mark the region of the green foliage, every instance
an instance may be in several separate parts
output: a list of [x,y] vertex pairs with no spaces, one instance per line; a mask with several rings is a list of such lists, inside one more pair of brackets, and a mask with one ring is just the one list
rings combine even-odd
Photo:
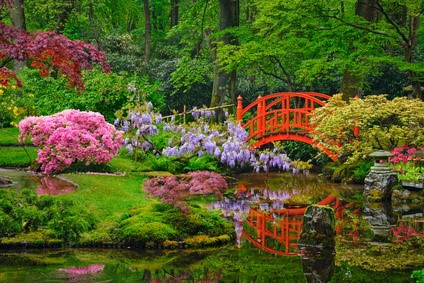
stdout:
[[116,234],[117,238],[127,244],[144,245],[147,241],[162,242],[166,240],[181,240],[189,236],[200,235],[217,236],[225,234],[233,234],[233,225],[214,212],[207,211],[206,209],[195,206],[190,207],[191,212],[188,216],[170,205],[152,202],[145,206],[135,207],[129,211],[129,214],[124,215],[112,231]]
[[205,170],[219,172],[218,164],[218,160],[213,157],[213,156],[205,154],[206,155],[200,156],[202,157],[196,156],[195,156],[189,159],[187,164],[184,168],[184,172],[197,171]]
[[128,90],[127,87],[129,83],[135,84],[141,88],[150,100],[159,110],[164,107],[163,96],[158,90],[160,85],[156,82],[151,84],[146,77],[139,77],[135,74],[131,76],[125,73],[118,74],[114,73],[106,74],[95,68],[90,71],[83,71],[83,82],[86,89],[80,94],[74,89],[70,89],[66,87],[68,82],[65,77],[52,78],[54,77],[40,78],[37,74],[37,70],[24,69],[21,78],[23,82],[24,88],[18,89],[10,88],[6,90],[4,95],[0,97],[0,102],[4,99],[13,99],[16,111],[13,105],[10,111],[17,114],[15,118],[19,120],[26,116],[50,115],[66,109],[77,109],[83,111],[92,111],[101,113],[108,122],[112,123],[115,119],[115,113],[134,98]]
[[[368,96],[363,99],[351,99],[348,103],[342,100],[342,96],[339,94],[334,96],[327,102],[325,107],[318,108],[314,111],[314,115],[311,122],[317,124],[313,138],[322,145],[347,158],[347,163],[354,163],[360,160],[365,160],[370,153],[378,149],[391,150],[395,147],[407,144],[421,148],[424,144],[424,113],[422,110],[424,107],[424,102],[419,100],[409,100],[404,97],[389,100],[383,95],[378,95]],[[358,137],[355,136],[354,127],[358,127],[360,132]]]
[[424,268],[420,270],[416,270],[412,272],[411,278],[416,279],[416,282],[419,283],[424,283]]
[[24,189],[20,194],[10,190],[0,190],[0,237],[10,237],[22,232],[26,232],[35,231],[41,228],[48,228],[46,233],[62,240],[64,244],[74,243],[78,241],[82,233],[92,229],[95,221],[92,215],[83,209],[79,208],[77,209],[72,201],[58,200],[51,196],[46,196],[38,197],[33,190]]
[[82,233],[91,230],[95,224],[95,220],[93,216],[87,211],[83,209],[75,207],[74,202],[69,200],[57,200],[50,208],[48,212],[49,216],[49,220],[47,226],[49,229],[48,234],[63,240],[65,244],[71,244],[77,242],[80,238]]
[[148,158],[144,160],[149,164],[151,164],[151,169],[155,171],[167,171],[175,174],[183,171],[184,165],[179,159],[175,157],[171,157],[161,156],[158,157],[152,154],[147,154]]
[[368,173],[370,172],[370,168],[372,167],[373,163],[373,161],[368,161],[361,160],[357,165],[353,172],[354,176],[354,182],[358,183],[363,181]]

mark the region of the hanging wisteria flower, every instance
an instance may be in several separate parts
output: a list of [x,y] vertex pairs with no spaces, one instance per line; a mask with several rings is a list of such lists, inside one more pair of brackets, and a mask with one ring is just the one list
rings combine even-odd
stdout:
[[[145,152],[154,150],[156,154],[161,154],[168,157],[179,157],[190,158],[196,156],[200,157],[206,155],[212,156],[222,164],[234,169],[241,169],[247,167],[251,167],[255,172],[266,171],[272,168],[280,170],[291,170],[292,164],[287,156],[281,148],[277,147],[272,150],[255,151],[246,141],[249,134],[236,122],[228,120],[223,124],[219,125],[210,123],[207,119],[213,116],[215,111],[194,108],[191,112],[196,121],[193,123],[177,125],[175,121],[175,116],[171,116],[171,121],[166,123],[160,114],[154,112],[150,103],[144,102],[137,108],[131,110],[128,115],[128,119],[118,121],[126,133],[125,145],[129,144],[133,145],[127,149],[132,152],[136,149]],[[151,137],[158,135],[159,131],[163,135],[167,135],[165,145],[162,141],[162,148],[159,144],[155,144]]]

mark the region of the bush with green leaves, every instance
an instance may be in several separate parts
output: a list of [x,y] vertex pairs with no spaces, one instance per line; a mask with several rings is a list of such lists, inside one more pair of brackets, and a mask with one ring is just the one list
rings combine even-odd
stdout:
[[64,244],[71,244],[78,241],[82,233],[92,229],[96,221],[90,212],[76,207],[72,201],[59,199],[52,196],[46,195],[38,197],[33,190],[25,189],[20,193],[10,190],[0,190],[0,237],[10,237],[23,232],[35,231],[39,229],[46,229],[46,234],[55,238],[62,239]]
[[230,235],[234,234],[233,224],[219,216],[218,213],[208,211],[196,205],[190,205],[190,214],[185,214],[180,210],[168,204],[153,202],[145,206],[132,208],[129,212],[122,216],[117,225],[111,232],[121,243],[132,246],[143,246],[149,241],[162,243],[166,240],[182,240],[187,237],[191,236],[200,235],[217,236],[226,234]]
[[[409,100],[405,97],[397,97],[392,100],[388,100],[385,95],[373,95],[367,96],[363,99],[356,98],[352,99],[348,103],[342,100],[342,95],[338,94],[329,99],[325,106],[320,108],[316,108],[310,121],[316,124],[313,136],[314,140],[336,153],[349,163],[354,163],[360,160],[366,159],[369,154],[378,149],[391,150],[396,147],[407,144],[411,146],[420,147],[424,147],[424,101],[416,99]],[[354,131],[356,126],[359,130],[359,133]]]
[[412,272],[411,278],[416,279],[416,282],[419,283],[424,283],[424,268],[420,270],[416,270]]
[[[135,74],[130,75],[127,73],[103,73],[99,70],[95,68],[90,71],[83,71],[83,82],[85,86],[85,90],[79,93],[74,89],[67,88],[67,79],[61,76],[53,77],[41,78],[37,75],[35,70],[24,68],[20,77],[23,82],[24,88],[9,88],[3,90],[4,94],[0,96],[0,110],[3,102],[7,102],[6,112],[8,116],[4,118],[4,122],[18,121],[26,116],[50,115],[68,109],[77,109],[83,111],[89,111],[98,112],[102,114],[108,122],[113,122],[115,118],[115,112],[127,104],[131,102],[132,96],[128,89],[128,84],[134,84],[147,95],[158,110],[161,110],[165,104],[163,94],[159,91],[160,85],[158,82],[151,82],[145,77],[140,77]],[[13,100],[13,105],[9,104]]]

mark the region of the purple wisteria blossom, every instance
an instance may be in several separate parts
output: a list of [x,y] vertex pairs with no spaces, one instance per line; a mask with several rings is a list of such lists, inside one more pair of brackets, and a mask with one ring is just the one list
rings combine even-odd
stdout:
[[[208,155],[217,159],[220,163],[233,169],[241,169],[250,167],[257,172],[270,170],[272,168],[286,171],[292,169],[292,163],[282,149],[277,146],[270,150],[265,150],[259,151],[253,148],[246,141],[248,133],[236,122],[228,120],[222,124],[214,124],[207,120],[214,115],[214,112],[206,109],[193,109],[191,112],[196,121],[191,123],[181,125],[177,125],[172,116],[170,121],[165,121],[159,113],[155,113],[149,103],[146,102],[140,107],[129,112],[127,120],[118,120],[114,122],[120,124],[127,137],[124,144],[127,145],[131,143],[132,147],[127,147],[128,151],[133,151],[135,147],[145,152],[155,150],[155,154],[161,154],[168,157],[187,158]],[[163,146],[155,145],[150,137],[158,135],[160,133],[167,133],[167,145]]]

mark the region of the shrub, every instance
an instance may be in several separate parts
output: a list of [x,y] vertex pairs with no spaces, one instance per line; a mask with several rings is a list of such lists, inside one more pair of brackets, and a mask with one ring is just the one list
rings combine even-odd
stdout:
[[38,197],[33,190],[24,189],[20,194],[10,190],[0,190],[0,237],[6,236],[10,237],[22,232],[35,231],[40,228],[47,228],[47,234],[59,239],[63,240],[65,244],[72,243],[78,241],[81,233],[90,230],[95,225],[95,219],[89,212],[79,209],[75,209],[74,202],[62,200],[47,195]]
[[135,207],[125,214],[112,230],[112,234],[126,244],[141,246],[147,242],[152,241],[162,243],[168,240],[182,240],[187,237],[201,234],[210,236],[229,235],[234,235],[233,223],[222,218],[218,213],[210,211],[199,207],[189,206],[191,213],[188,215],[168,204],[152,202],[145,206]]
[[188,206],[184,201],[191,196],[215,194],[222,199],[222,195],[221,191],[228,189],[228,185],[224,177],[217,173],[209,171],[199,171],[197,172],[191,172],[186,176],[176,177],[178,176],[159,177],[147,179],[144,183],[144,188],[151,197],[159,197],[164,202],[172,205],[185,213],[189,213]]
[[38,147],[38,154],[37,161],[41,166],[41,170],[46,174],[50,174],[54,172],[59,172],[67,168],[75,161],[83,162],[87,165],[91,163],[100,163],[109,162],[118,152],[122,144],[122,133],[116,130],[114,126],[106,122],[101,114],[93,112],[83,112],[76,110],[66,110],[51,116],[33,117],[29,117],[21,121],[18,126],[21,133],[19,138],[22,142],[31,134],[33,144]]
[[65,244],[69,244],[74,243],[78,241],[82,233],[90,230],[94,227],[95,221],[94,217],[87,211],[75,208],[73,202],[69,200],[61,200],[59,199],[54,202],[52,206],[50,206],[48,211],[49,217],[47,225],[48,229],[48,234],[56,238],[62,239]]
[[[368,96],[363,99],[351,99],[348,103],[342,100],[342,96],[339,94],[334,96],[327,102],[325,106],[315,109],[312,117],[311,122],[317,125],[313,134],[314,140],[322,145],[347,158],[347,162],[352,164],[360,160],[366,159],[368,155],[377,149],[390,150],[396,147],[406,144],[412,145],[416,147],[424,147],[424,102],[416,99],[409,101],[406,97],[396,98],[389,100],[383,95],[374,95]],[[360,132],[355,131],[355,127],[359,128]]]

